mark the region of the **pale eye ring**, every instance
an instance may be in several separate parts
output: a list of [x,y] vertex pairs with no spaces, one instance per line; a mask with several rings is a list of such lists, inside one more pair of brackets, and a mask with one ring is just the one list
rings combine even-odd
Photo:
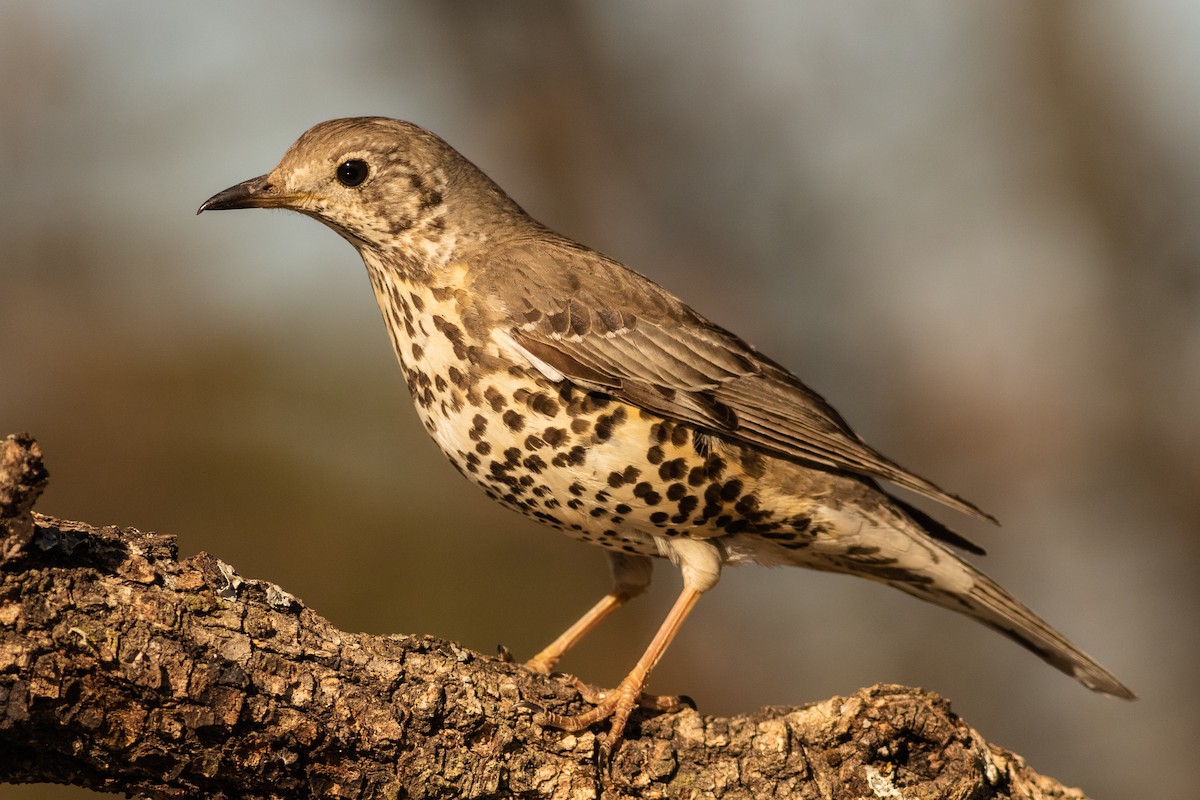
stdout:
[[344,186],[352,188],[361,185],[366,179],[369,173],[369,169],[366,162],[358,159],[352,159],[344,162],[337,167],[336,174],[337,180]]

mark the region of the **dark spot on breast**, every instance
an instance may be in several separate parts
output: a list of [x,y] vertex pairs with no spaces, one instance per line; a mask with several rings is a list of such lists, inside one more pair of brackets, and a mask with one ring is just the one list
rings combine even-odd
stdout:
[[688,495],[679,500],[678,507],[679,513],[685,517],[691,514],[699,504],[699,499],[694,495]]
[[565,429],[551,426],[546,428],[543,432],[542,437],[546,444],[552,447],[557,447],[567,440],[567,432]]
[[670,518],[668,513],[661,511],[650,514],[650,521],[656,525],[663,525]]
[[654,465],[661,464],[665,456],[662,448],[658,445],[653,445],[647,452],[647,459],[650,464]]
[[721,498],[727,501],[732,501],[738,498],[742,491],[743,485],[741,480],[734,478],[725,483],[721,491]]
[[424,310],[424,300],[418,295],[411,292],[409,296],[413,307],[419,312]]
[[726,465],[724,459],[715,454],[711,454],[706,458],[705,468],[706,474],[709,479],[715,481],[721,479],[724,473]]
[[622,503],[616,506],[614,510],[619,514],[623,515],[627,515],[632,511],[632,507],[626,504]]
[[534,474],[540,474],[547,466],[545,461],[539,456],[535,454],[525,458],[522,463],[524,467]]
[[687,488],[681,483],[674,483],[666,490],[666,497],[672,501],[679,501],[687,492]]
[[672,444],[678,447],[681,447],[689,441],[690,435],[689,430],[683,426],[675,426],[671,433],[671,440]]
[[436,390],[440,393],[444,393],[448,387],[447,380],[440,375],[434,377],[434,385]]
[[764,515],[759,510],[759,500],[754,494],[746,494],[734,506],[734,511],[748,518],[761,519]]
[[502,419],[505,424],[514,432],[518,432],[522,430],[524,426],[524,416],[512,410],[508,410],[503,414]]
[[514,467],[519,463],[522,454],[521,450],[515,447],[511,447],[504,450],[503,454],[506,460],[505,463],[509,468]]
[[664,480],[675,480],[683,478],[688,472],[687,464],[683,458],[677,458],[665,462],[658,468],[659,476]]
[[486,441],[481,441],[476,444],[475,448],[478,453],[485,456],[491,453],[492,447],[490,443]]
[[526,450],[534,451],[545,446],[545,442],[538,436],[531,434],[524,439],[524,446]]
[[594,431],[595,437],[597,441],[602,442],[607,440],[611,437],[613,430],[612,418],[608,415],[600,415],[596,420]]
[[493,386],[489,386],[484,393],[484,397],[490,405],[493,410],[498,413],[507,406],[507,399]]
[[589,392],[584,397],[581,410],[584,414],[604,409],[610,404],[611,400],[609,396],[596,392]]
[[418,344],[414,342],[411,346],[411,350],[414,360],[420,360],[423,356],[423,348]]
[[590,425],[589,420],[583,417],[577,417],[572,420],[570,427],[573,433],[577,434],[583,434],[589,429]]
[[534,411],[551,417],[556,416],[559,412],[559,403],[547,394],[543,392],[536,392],[529,400],[529,405]]

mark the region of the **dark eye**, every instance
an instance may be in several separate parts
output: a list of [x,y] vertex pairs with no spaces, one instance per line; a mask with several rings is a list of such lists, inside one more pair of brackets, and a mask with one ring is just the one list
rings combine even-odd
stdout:
[[369,172],[368,165],[364,161],[355,159],[346,161],[339,165],[336,171],[336,175],[339,182],[346,187],[356,187],[363,183],[366,179]]

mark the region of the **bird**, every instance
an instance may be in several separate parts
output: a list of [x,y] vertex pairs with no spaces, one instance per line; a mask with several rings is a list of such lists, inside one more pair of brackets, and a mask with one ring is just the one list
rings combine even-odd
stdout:
[[413,123],[382,117],[358,117],[323,121],[302,134],[269,173],[236,184],[205,201],[196,212],[251,208],[289,209],[316,219],[348,241],[360,254],[420,421],[454,467],[495,501],[607,553],[613,587],[575,623],[524,664],[535,673],[550,674],[566,652],[620,606],[647,590],[654,559],[665,558],[681,571],[682,589],[662,624],[628,675],[611,691],[579,685],[591,708],[572,716],[532,707],[541,726],[577,732],[608,721],[599,746],[608,754],[620,743],[633,708],[677,709],[682,700],[645,694],[645,682],[700,597],[716,585],[725,565],[794,566],[867,578],[974,619],[1012,639],[1094,691],[1132,700],[1135,694],[1103,667],[954,550],[980,555],[985,551],[889,489],[887,483],[977,519],[995,522],[991,514],[904,468],[866,443],[831,405],[785,368],[645,276],[538,223],[477,166],[435,134]]

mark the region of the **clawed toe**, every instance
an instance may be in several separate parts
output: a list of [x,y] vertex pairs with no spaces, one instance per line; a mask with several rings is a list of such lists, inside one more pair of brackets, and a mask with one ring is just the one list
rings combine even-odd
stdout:
[[661,712],[674,712],[686,707],[696,708],[694,702],[689,697],[663,696],[643,694],[637,682],[627,680],[613,690],[601,690],[574,678],[573,683],[583,699],[594,707],[578,715],[565,715],[546,711],[536,704],[525,702],[516,704],[526,710],[534,712],[534,722],[539,725],[571,732],[579,732],[605,720],[609,720],[609,731],[600,740],[601,759],[606,761],[621,739],[630,714],[635,706]]
[[529,701],[522,700],[515,703],[511,706],[511,710],[515,712],[526,713],[537,715],[544,713],[544,708],[542,705]]
[[696,705],[693,699],[685,695],[674,696],[666,695],[654,695],[643,693],[638,696],[638,705],[643,708],[663,712],[676,712],[686,707],[696,711]]

